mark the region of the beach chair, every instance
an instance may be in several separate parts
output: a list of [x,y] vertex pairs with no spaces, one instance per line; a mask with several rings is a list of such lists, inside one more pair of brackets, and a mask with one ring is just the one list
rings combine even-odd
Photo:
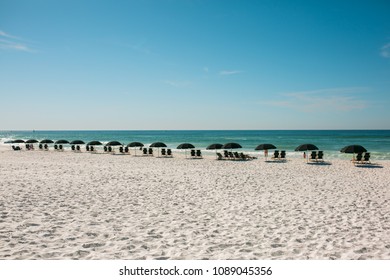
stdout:
[[96,152],[96,149],[95,151],[94,146],[91,146],[90,148],[90,152]]
[[241,160],[242,159],[241,155],[237,152],[234,152],[233,155],[233,159],[237,160]]
[[127,145],[124,149],[124,152],[130,154],[129,146],[128,148]]
[[275,159],[279,159],[279,151],[277,150],[275,150],[273,155],[272,159],[277,160]]
[[59,148],[59,151],[64,151],[63,147],[64,146],[60,144],[58,148]]
[[43,145],[41,144],[39,144],[39,149],[42,150],[43,149]]
[[172,152],[172,150],[171,149],[167,149],[167,156],[169,157],[173,157]]
[[54,147],[55,150],[58,150],[58,145],[55,144]]
[[76,147],[75,149],[75,145],[72,145],[71,147],[72,151],[75,151]]
[[364,155],[362,163],[368,164],[372,163],[370,161],[370,153],[366,152]]
[[227,150],[222,151],[224,152],[224,157],[225,159],[229,159],[229,155]]
[[106,146],[104,146],[104,152],[108,152],[108,147]]
[[87,144],[86,148],[86,152],[87,150],[89,153],[90,149],[90,148]]
[[163,157],[167,156],[166,151],[167,150],[163,148],[162,150],[161,148],[161,156],[165,156]]
[[280,154],[280,159],[282,160],[286,160],[286,151],[282,150]]
[[324,161],[323,158],[323,151],[319,151],[317,155],[317,160],[320,161]]
[[153,156],[153,149],[151,148],[148,149],[148,154],[149,156]]
[[49,150],[48,145],[46,143],[44,146],[44,150],[47,151]]
[[362,161],[363,156],[362,153],[358,153],[356,156],[356,159],[352,161],[354,161],[354,163],[361,163]]
[[224,158],[221,153],[216,153],[217,157],[217,160],[223,160]]
[[198,158],[202,158],[202,155],[201,150],[196,150],[196,157]]
[[142,150],[143,152],[143,156],[147,156],[148,155],[148,151],[147,148],[143,148]]
[[76,147],[76,151],[79,152],[81,152],[80,146],[78,144]]
[[107,151],[110,153],[114,152],[113,151],[112,147],[110,146],[108,146]]
[[121,153],[124,153],[124,148],[121,146],[119,149],[120,154]]
[[15,151],[21,151],[21,148],[18,146],[16,146],[12,145],[12,149]]
[[310,156],[309,160],[312,161],[316,161],[317,159],[317,152],[316,151],[312,151],[310,155]]
[[196,151],[195,150],[191,150],[190,154],[192,158],[195,158],[196,156]]

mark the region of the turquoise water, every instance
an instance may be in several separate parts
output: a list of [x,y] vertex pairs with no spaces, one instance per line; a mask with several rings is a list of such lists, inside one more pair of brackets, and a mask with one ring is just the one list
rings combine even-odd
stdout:
[[105,142],[116,140],[126,145],[130,142],[137,141],[148,145],[154,142],[164,142],[170,148],[174,149],[180,144],[186,142],[190,142],[199,149],[205,149],[209,144],[216,143],[221,143],[236,142],[242,145],[244,151],[255,154],[261,153],[254,150],[257,145],[264,143],[272,143],[281,150],[286,150],[289,156],[294,157],[302,156],[300,152],[294,152],[294,150],[299,144],[310,143],[314,144],[321,150],[323,150],[328,158],[349,158],[351,155],[344,155],[339,152],[342,147],[353,144],[358,144],[363,146],[372,153],[372,157],[376,159],[385,159],[390,160],[390,130],[275,130],[251,130],[225,131],[221,130],[189,131],[178,131],[173,131],[0,131],[0,145],[10,140],[21,139],[27,140],[32,138],[37,140],[48,139],[56,140],[65,139],[70,141],[78,139],[88,142],[94,140]]

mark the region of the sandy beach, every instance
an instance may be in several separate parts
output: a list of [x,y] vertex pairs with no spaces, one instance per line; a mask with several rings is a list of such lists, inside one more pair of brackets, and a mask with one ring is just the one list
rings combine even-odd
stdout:
[[126,155],[117,155],[65,152],[22,151],[18,152],[2,148],[0,157],[0,259],[227,259],[390,259],[390,161],[378,161],[375,166],[356,167],[347,160],[330,160],[328,164],[308,164],[302,159],[289,159],[285,163],[266,162],[262,159],[247,161],[218,161],[213,157],[196,160],[185,159],[182,155],[174,154],[174,158],[138,157]]

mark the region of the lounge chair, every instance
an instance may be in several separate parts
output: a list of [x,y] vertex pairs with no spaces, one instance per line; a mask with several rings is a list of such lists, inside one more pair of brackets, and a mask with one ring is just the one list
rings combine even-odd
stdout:
[[148,155],[148,151],[147,148],[143,148],[142,151],[143,151],[143,155],[146,156]]
[[224,150],[224,155],[225,159],[228,159],[229,157],[228,151],[226,150]]
[[201,150],[196,150],[196,157],[201,158],[202,158],[202,155]]
[[366,163],[367,164],[371,163],[370,160],[370,153],[366,152],[364,155],[364,157],[362,163]]
[[112,153],[113,151],[112,147],[110,146],[109,145],[107,149],[109,153]]
[[224,158],[221,153],[216,153],[217,157],[217,160],[223,160]]
[[41,144],[39,144],[39,149],[42,150],[43,149],[43,145]]
[[363,153],[358,153],[355,160],[354,161],[353,159],[354,163],[358,163],[362,162],[363,155],[361,154]]
[[90,149],[90,148],[87,144],[86,148],[86,152],[87,150],[89,153]]
[[106,146],[104,146],[104,152],[108,152],[108,147]]
[[285,160],[286,158],[286,151],[282,150],[280,154],[280,159]]
[[323,158],[323,151],[319,151],[317,155],[317,160],[320,161],[324,161]]
[[161,156],[166,156],[167,154],[166,153],[166,149],[162,148],[164,149],[161,149]]
[[76,147],[76,151],[79,152],[81,152],[80,147],[78,144]]
[[75,151],[76,147],[75,149],[75,145],[72,145],[71,147],[72,151]]
[[317,152],[316,151],[312,151],[310,157],[310,161],[316,161],[317,159]]
[[15,151],[21,151],[21,148],[18,146],[14,146],[13,144],[12,149]]
[[90,150],[92,152],[96,152],[93,145],[92,147],[91,145]]
[[63,145],[60,144],[59,147],[59,151],[63,151],[64,149],[63,150]]
[[241,160],[242,159],[241,155],[237,152],[234,152],[233,155],[233,159],[237,160]]
[[171,149],[167,149],[167,155],[168,157],[172,157],[172,150]]
[[148,149],[148,154],[149,156],[153,156],[153,149],[151,148]]
[[195,150],[191,150],[191,156],[192,158],[196,157],[196,151]]
[[124,153],[124,148],[121,146],[119,149],[120,154],[121,153]]
[[124,149],[125,154],[126,153],[129,153],[129,148],[126,146]]
[[279,159],[279,152],[280,151],[276,150],[275,149],[274,154],[272,158],[272,159],[276,160],[274,159]]
[[48,151],[49,149],[47,144],[44,145],[44,150]]

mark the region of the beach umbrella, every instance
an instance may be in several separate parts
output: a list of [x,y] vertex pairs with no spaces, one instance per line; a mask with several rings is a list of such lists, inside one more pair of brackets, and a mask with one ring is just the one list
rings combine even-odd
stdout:
[[45,139],[39,142],[42,144],[51,144],[55,142],[49,139]]
[[159,142],[155,142],[151,144],[150,147],[154,148],[158,148],[158,155],[159,157],[159,152],[160,148],[165,147],[167,147],[165,143]]
[[242,148],[242,146],[240,144],[236,143],[227,143],[223,145],[222,148],[225,149],[235,149]]
[[178,149],[184,149],[185,151],[185,155],[187,159],[187,149],[193,149],[196,147],[190,143],[184,143],[180,144],[177,148]]
[[14,140],[10,143],[17,143],[15,144],[25,143],[25,141],[21,139],[16,139],[18,140]]
[[352,153],[353,155],[353,161],[355,158],[355,153],[360,153],[367,152],[367,151],[363,146],[359,145],[348,145],[350,146],[346,146],[340,150],[340,152],[345,153]]
[[38,143],[39,141],[35,139],[30,139],[25,142],[26,143],[32,143],[30,144],[34,143]]
[[[303,144],[299,146],[294,150],[297,151],[303,151],[305,152],[311,150],[319,150],[318,147],[313,144]],[[309,158],[307,154],[306,156],[307,160],[308,163],[308,158]]]
[[85,142],[81,140],[74,140],[69,143],[72,145],[78,145],[85,144]]
[[359,145],[351,145],[347,146],[341,149],[340,152],[347,153],[360,153],[367,152],[367,151],[363,146]]
[[54,143],[57,144],[69,144],[69,141],[65,140],[58,140]]
[[107,143],[106,146],[122,146],[122,144],[120,142],[116,141],[111,141]]
[[127,147],[134,147],[135,157],[136,155],[137,146],[138,147],[143,147],[144,145],[143,143],[139,142],[132,142],[128,144]]
[[86,144],[89,146],[101,145],[103,144],[99,141],[91,141]]
[[264,150],[264,153],[267,161],[268,154],[268,150],[272,149],[276,149],[277,147],[272,144],[265,143],[267,144],[261,144],[256,147],[255,150]]

